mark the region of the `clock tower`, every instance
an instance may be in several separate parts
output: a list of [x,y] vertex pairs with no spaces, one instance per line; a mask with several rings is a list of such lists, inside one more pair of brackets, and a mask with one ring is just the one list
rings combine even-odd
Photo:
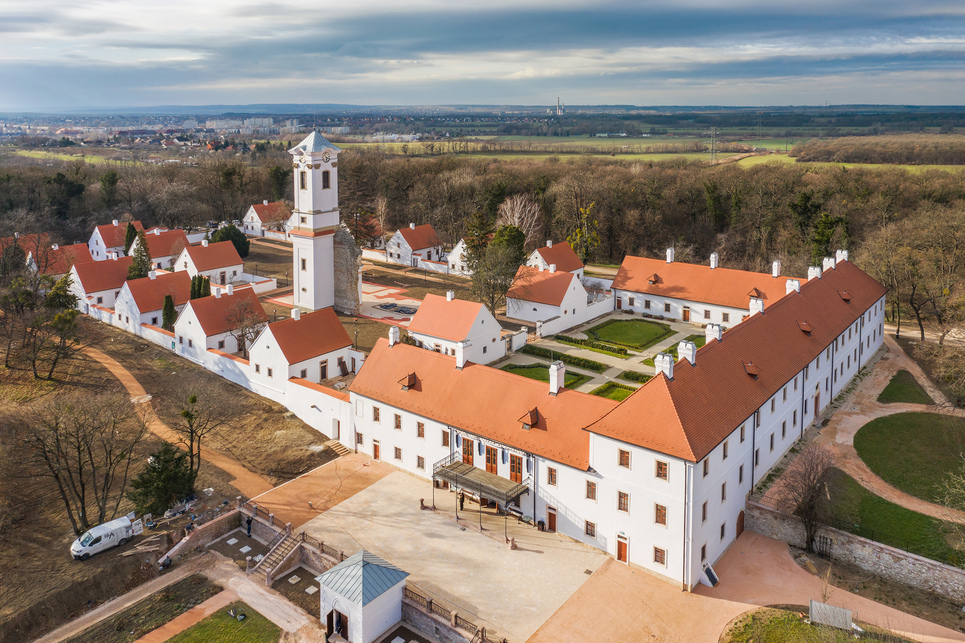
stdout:
[[337,181],[337,155],[341,150],[315,131],[288,152],[293,156],[294,204],[290,234],[293,245],[293,303],[295,307],[311,311],[333,306],[335,302],[334,272],[334,234],[340,223]]

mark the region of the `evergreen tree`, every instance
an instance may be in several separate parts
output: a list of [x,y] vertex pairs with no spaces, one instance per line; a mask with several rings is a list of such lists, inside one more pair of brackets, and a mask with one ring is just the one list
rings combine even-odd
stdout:
[[177,314],[172,295],[168,294],[164,298],[162,314],[162,328],[165,330],[172,331],[176,320]]
[[188,464],[187,453],[166,442],[149,457],[148,464],[131,482],[128,498],[134,502],[137,513],[149,513],[160,515],[180,499],[190,495],[193,491],[195,476]]
[[138,235],[138,231],[131,222],[128,222],[126,230],[125,238],[125,242],[124,249],[125,255],[129,254],[130,249]]
[[493,231],[492,225],[484,212],[478,210],[471,217],[467,225],[466,234],[466,262],[470,271],[475,271],[477,265],[482,259],[489,244],[490,236]]
[[200,297],[207,297],[211,295],[210,279],[206,277],[202,277],[200,284]]
[[511,225],[505,225],[498,228],[492,239],[491,246],[500,246],[509,249],[509,263],[514,263],[517,267],[526,262],[527,256],[525,250],[525,235],[518,227]]
[[129,268],[127,278],[129,280],[147,277],[153,266],[152,260],[147,245],[147,240],[143,231],[139,231],[137,235],[138,242],[132,258],[133,260]]
[[72,276],[68,273],[54,284],[44,301],[43,305],[45,308],[57,310],[70,310],[76,308],[78,297],[70,291]]
[[232,224],[218,229],[211,237],[211,242],[214,243],[224,241],[231,241],[234,245],[240,257],[244,258],[249,254],[250,242],[242,231],[241,231]]

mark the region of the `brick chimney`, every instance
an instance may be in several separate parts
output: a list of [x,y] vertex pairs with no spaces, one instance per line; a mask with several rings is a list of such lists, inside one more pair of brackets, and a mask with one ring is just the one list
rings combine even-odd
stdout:
[[663,373],[667,378],[672,380],[673,378],[674,361],[672,356],[668,353],[660,352],[654,358],[655,370],[655,374]]
[[683,340],[678,345],[678,355],[680,360],[686,359],[691,365],[695,365],[697,346],[693,341]]
[[800,293],[800,281],[796,279],[790,279],[786,281],[786,294],[790,294],[792,291]]
[[456,343],[455,349],[456,367],[458,370],[462,370],[468,360],[467,349],[471,346],[471,342],[467,341],[461,341]]
[[781,263],[778,259],[772,262],[772,277],[777,278],[781,276]]
[[808,280],[816,278],[820,279],[822,272],[821,267],[815,266],[810,266],[808,269]]
[[564,388],[565,382],[565,365],[562,361],[556,360],[549,367],[549,393],[551,396],[555,396]]
[[449,301],[453,301],[454,299],[454,291],[450,290],[446,292],[446,300]]
[[296,321],[300,320],[300,313],[301,313],[300,309],[296,307],[291,310],[291,319],[296,320]]
[[761,298],[751,297],[749,301],[749,311],[751,316],[752,316],[758,313],[763,313],[764,309],[764,300]]
[[389,346],[391,347],[398,343],[399,343],[400,333],[399,327],[395,326],[391,326],[389,330]]
[[705,329],[705,343],[709,343],[711,340],[715,339],[720,342],[722,338],[722,326],[718,324],[708,324]]
[[674,248],[668,248],[666,251],[666,261],[668,264],[674,262],[675,251]]
[[552,248],[553,246],[553,241],[550,239],[549,238],[546,242],[546,247],[548,248]]
[[719,255],[717,252],[713,252],[710,256],[710,268],[711,270],[715,269],[719,267]]

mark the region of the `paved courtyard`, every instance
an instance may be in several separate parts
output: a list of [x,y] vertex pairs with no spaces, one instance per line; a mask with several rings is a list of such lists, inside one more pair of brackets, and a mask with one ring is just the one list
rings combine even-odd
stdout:
[[[586,580],[608,558],[601,552],[550,532],[540,532],[528,525],[489,514],[481,514],[485,532],[480,534],[478,505],[467,502],[458,524],[455,520],[455,496],[448,491],[436,490],[437,511],[420,510],[420,498],[431,506],[432,484],[397,470],[302,526],[307,533],[349,554],[363,548],[382,557],[411,574],[407,582],[424,593],[452,604],[463,616],[512,641],[526,641]],[[504,525],[519,547],[510,551],[503,538]]]

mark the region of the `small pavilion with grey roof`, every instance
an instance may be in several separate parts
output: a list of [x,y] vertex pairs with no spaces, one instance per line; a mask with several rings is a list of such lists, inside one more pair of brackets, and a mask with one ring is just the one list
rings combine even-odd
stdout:
[[403,592],[408,573],[367,551],[362,550],[315,578],[320,582],[320,612],[322,620],[326,623],[328,641],[347,641],[351,643],[370,643],[401,621]]

